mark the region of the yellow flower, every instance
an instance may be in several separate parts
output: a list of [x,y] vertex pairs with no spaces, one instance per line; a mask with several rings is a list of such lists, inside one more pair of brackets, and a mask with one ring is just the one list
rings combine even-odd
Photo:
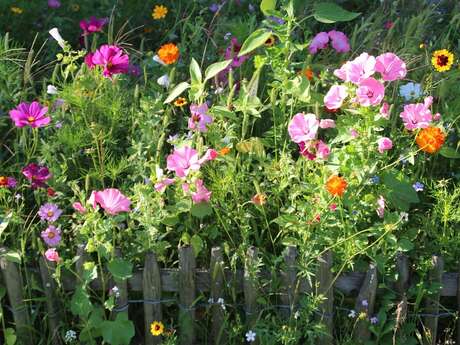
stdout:
[[153,19],[157,20],[165,18],[168,12],[168,8],[162,5],[155,5],[152,14]]
[[159,336],[163,334],[164,330],[164,326],[162,322],[154,321],[151,325],[150,331],[153,336]]
[[177,98],[174,102],[174,105],[177,107],[182,107],[186,105],[187,104],[187,100],[185,98],[181,97]]
[[23,9],[19,7],[13,6],[10,8],[11,12],[13,12],[15,14],[21,14],[23,13]]
[[77,12],[80,10],[80,6],[77,4],[72,4],[71,7],[72,11]]
[[454,61],[454,54],[445,49],[441,49],[443,50],[438,50],[434,52],[431,60],[432,64],[434,67],[438,72],[442,72],[450,70]]
[[361,320],[365,320],[367,316],[366,312],[360,312],[359,316],[358,314],[358,319]]

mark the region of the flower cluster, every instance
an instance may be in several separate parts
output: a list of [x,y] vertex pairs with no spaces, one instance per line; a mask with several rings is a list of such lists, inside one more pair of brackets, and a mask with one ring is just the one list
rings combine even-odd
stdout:
[[329,41],[331,42],[331,46],[339,53],[346,53],[350,51],[350,46],[348,38],[344,33],[339,31],[332,30],[328,32],[321,32],[316,35],[313,39],[308,49],[311,54],[316,54],[320,50],[327,48]]

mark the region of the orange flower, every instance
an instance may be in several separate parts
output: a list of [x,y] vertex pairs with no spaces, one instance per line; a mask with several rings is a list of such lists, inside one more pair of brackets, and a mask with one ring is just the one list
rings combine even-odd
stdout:
[[314,73],[312,69],[310,68],[306,68],[303,72],[305,77],[309,80],[311,81],[313,78],[314,77]]
[[266,195],[261,193],[257,193],[251,198],[251,202],[256,205],[261,206],[265,204],[266,202],[267,197]]
[[337,175],[334,175],[329,177],[326,183],[326,188],[329,193],[334,196],[343,196],[344,193],[347,187],[347,182],[341,177]]
[[169,65],[174,63],[178,60],[179,56],[179,50],[177,46],[173,43],[167,43],[160,47],[158,51],[158,56],[164,63]]
[[5,176],[0,176],[0,187],[3,187],[8,185],[8,178]]
[[432,154],[440,150],[445,141],[445,134],[437,127],[428,127],[421,130],[418,134],[416,138],[416,142],[420,149],[425,152]]
[[228,147],[223,147],[220,151],[219,149],[219,154],[223,156],[228,155],[226,154],[230,153],[230,148]]

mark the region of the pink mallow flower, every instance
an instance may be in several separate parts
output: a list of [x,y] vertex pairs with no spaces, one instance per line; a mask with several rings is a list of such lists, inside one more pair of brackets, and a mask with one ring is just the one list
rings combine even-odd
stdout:
[[346,87],[341,85],[333,85],[329,90],[325,96],[324,99],[324,103],[327,109],[333,110],[335,109],[339,109],[348,95]]
[[380,104],[384,97],[385,89],[383,84],[375,79],[371,77],[360,81],[357,91],[356,89],[357,101],[363,106],[369,106],[373,105],[374,106]]
[[48,246],[52,247],[56,247],[60,243],[61,239],[61,233],[60,229],[52,225],[49,225],[45,230],[41,232],[41,236],[44,241]]
[[375,70],[381,74],[384,81],[393,81],[398,79],[402,79],[407,75],[407,70],[405,62],[398,57],[398,56],[393,53],[385,53],[376,57]]
[[209,202],[212,192],[206,189],[206,188],[203,183],[203,180],[199,179],[195,181],[196,192],[192,192],[192,202],[196,204],[204,202]]
[[321,140],[311,140],[313,141],[306,142],[302,142],[298,144],[299,146],[300,153],[309,160],[314,160],[317,158],[319,158],[326,161],[330,153],[330,150],[328,146]]
[[80,27],[83,31],[83,34],[86,35],[93,33],[102,31],[103,27],[108,23],[108,19],[106,18],[97,18],[93,16],[91,16],[89,20],[84,20],[80,21]]
[[379,138],[377,142],[378,146],[378,151],[382,154],[386,151],[392,149],[393,145],[392,141],[390,138],[386,137],[381,137],[383,138]]
[[60,7],[61,6],[61,2],[58,0],[48,0],[48,7],[53,8],[55,9]]
[[11,118],[14,122],[17,127],[31,126],[33,128],[42,127],[49,124],[52,118],[45,116],[48,111],[48,107],[41,106],[38,102],[35,101],[29,104],[25,102],[20,103],[17,107],[9,112]]
[[331,44],[334,49],[339,53],[346,53],[350,51],[350,46],[348,38],[344,33],[339,31],[332,30],[328,32],[328,35],[331,40]]
[[128,73],[130,64],[129,63],[129,56],[124,53],[122,49],[114,45],[102,45],[94,54],[91,60],[93,64],[103,66],[104,69],[103,74],[105,77],[110,78],[115,74],[124,74]]
[[200,105],[193,104],[190,106],[191,116],[188,121],[188,128],[193,130],[197,130],[201,132],[207,132],[207,125],[213,122],[212,117],[207,114],[208,110],[208,104],[204,103]]
[[363,80],[372,76],[375,72],[375,67],[376,61],[375,57],[370,55],[366,53],[363,53],[351,61],[346,62],[341,68],[334,71],[334,75],[343,80],[344,81],[351,82],[357,84]]
[[321,119],[319,125],[319,127],[323,129],[334,128],[336,127],[335,121],[331,119]]
[[410,131],[420,128],[424,128],[428,127],[433,119],[432,111],[428,108],[432,105],[432,97],[426,97],[424,103],[410,104],[404,106],[404,111],[400,115],[406,129]]
[[74,202],[72,205],[72,206],[74,209],[75,210],[81,214],[87,213],[85,212],[87,211],[86,208],[79,202]]
[[190,171],[195,171],[199,170],[201,165],[199,157],[197,151],[192,148],[188,146],[185,146],[174,150],[174,152],[167,157],[167,169],[175,172],[178,177],[186,177]]
[[59,254],[55,248],[50,248],[45,252],[45,256],[48,261],[53,262],[59,262],[61,259],[59,255]]
[[292,141],[299,143],[304,142],[315,139],[316,137],[319,126],[319,122],[315,114],[307,114],[299,113],[294,116],[291,120],[288,126],[288,131]]
[[42,221],[54,222],[59,218],[62,213],[62,212],[56,204],[50,203],[46,203],[40,207],[38,213]]
[[32,189],[34,189],[45,186],[45,183],[52,175],[47,167],[35,164],[36,163],[32,163],[30,164],[24,168],[22,170],[23,175],[28,179],[31,184]]
[[380,116],[383,118],[388,120],[390,116],[389,110],[390,108],[389,104],[387,102],[383,102],[383,103],[379,111]]
[[324,32],[319,32],[313,39],[308,49],[311,54],[315,54],[319,51],[317,50],[325,49],[327,46],[329,41],[329,37],[328,33]]
[[118,189],[114,188],[109,188],[102,191],[93,191],[90,197],[89,202],[95,210],[98,203],[109,215],[115,215],[121,212],[129,212],[131,203],[129,199],[122,194]]
[[382,218],[384,217],[385,205],[385,200],[383,196],[380,196],[377,200],[377,207],[376,211],[379,217]]

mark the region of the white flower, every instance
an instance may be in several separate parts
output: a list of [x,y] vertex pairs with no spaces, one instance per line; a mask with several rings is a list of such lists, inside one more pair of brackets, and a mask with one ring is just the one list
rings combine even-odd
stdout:
[[356,312],[355,310],[351,310],[348,315],[349,318],[355,318],[356,316]]
[[220,304],[221,307],[225,312],[226,308],[225,303],[223,298],[218,298],[216,303],[219,304]]
[[58,89],[53,85],[48,85],[47,88],[47,93],[53,95],[57,94],[58,93]]
[[415,99],[420,97],[422,93],[421,85],[417,83],[410,82],[406,84],[401,86],[400,85],[399,93],[400,91],[400,96],[402,96],[405,100],[406,101],[410,101],[411,99]]
[[114,286],[111,290],[111,294],[112,294],[117,298],[121,297],[120,296],[120,292],[118,287],[116,286]]
[[300,312],[297,310],[294,314],[293,316],[295,320],[299,319],[300,315]]
[[169,87],[170,83],[170,81],[168,75],[167,76],[166,74],[157,79],[157,83],[161,86],[167,88]]
[[400,215],[400,219],[404,222],[408,222],[408,217],[410,215],[406,212],[401,212]]
[[160,59],[158,55],[156,55],[153,57],[153,61],[154,61],[164,66],[166,66],[166,64]]
[[60,34],[57,28],[51,28],[53,29],[49,30],[49,34],[54,38],[62,49],[66,48],[65,47],[65,41]]
[[248,342],[254,342],[256,337],[256,333],[251,330],[249,330],[245,335],[247,343]]
[[67,343],[69,343],[75,340],[76,340],[76,335],[77,335],[75,331],[73,330],[68,330],[65,334],[64,338],[64,342]]

